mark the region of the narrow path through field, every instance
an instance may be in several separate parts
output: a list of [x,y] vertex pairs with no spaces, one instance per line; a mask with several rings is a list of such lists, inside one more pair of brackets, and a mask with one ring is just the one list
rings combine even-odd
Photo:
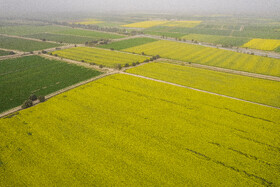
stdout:
[[277,109],[280,109],[279,107],[276,107],[272,106],[259,103],[254,102],[241,99],[237,98],[224,95],[211,92],[207,91],[194,88],[186,86],[180,85],[178,84],[165,81],[156,79],[143,76],[139,75],[137,75],[125,72],[120,72],[120,73],[133,76],[146,79],[151,80],[158,82],[159,82],[172,85],[175,86],[176,86],[189,89],[201,92],[219,96],[232,99],[245,102],[258,105],[264,106]]

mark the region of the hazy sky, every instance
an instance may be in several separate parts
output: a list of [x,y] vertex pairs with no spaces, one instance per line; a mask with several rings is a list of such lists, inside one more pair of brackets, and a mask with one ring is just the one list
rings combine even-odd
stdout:
[[280,0],[0,0],[0,12],[5,13],[12,11],[13,12],[23,12],[25,13],[30,11],[35,12],[48,12],[57,11],[61,12],[82,11],[92,12],[115,11],[125,11],[123,12],[132,11],[150,11],[163,12],[170,11],[184,13],[246,13],[257,13],[276,14],[280,12]]

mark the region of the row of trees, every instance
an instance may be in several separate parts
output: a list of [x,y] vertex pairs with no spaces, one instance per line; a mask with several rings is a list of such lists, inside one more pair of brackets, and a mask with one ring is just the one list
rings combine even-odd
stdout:
[[28,99],[25,101],[24,102],[21,107],[22,107],[22,109],[28,108],[32,106],[33,106],[33,102],[37,100],[39,100],[39,102],[44,102],[46,100],[45,97],[46,96],[38,96],[38,98],[35,94],[31,94],[33,95],[30,95]]

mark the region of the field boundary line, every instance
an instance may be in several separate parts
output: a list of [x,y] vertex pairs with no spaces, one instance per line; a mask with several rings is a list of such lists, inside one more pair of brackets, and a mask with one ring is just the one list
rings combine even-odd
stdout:
[[194,90],[200,92],[207,93],[213,95],[219,96],[231,99],[240,101],[245,102],[262,106],[278,109],[280,109],[279,107],[272,106],[264,104],[254,102],[246,100],[233,97],[225,95],[212,92],[199,89],[191,87],[185,86],[179,84],[173,83],[166,81],[161,80],[148,77],[143,76],[130,73],[125,72],[121,72],[119,73],[124,74],[132,76],[146,79],[150,80],[167,84],[175,86],[189,89]]
[[[158,59],[157,58],[156,62],[164,62],[168,63],[168,61],[170,62],[174,62],[176,65],[180,65],[180,63],[185,65],[186,66],[193,67],[197,68],[210,70],[214,71],[227,73],[244,76],[250,77],[263,79],[267,80],[276,81],[280,82],[280,77],[278,77],[267,75],[260,74],[248,72],[235,70],[218,67],[205,65],[203,64],[199,64],[190,62],[186,62],[177,60],[162,58]],[[174,63],[169,63],[172,64]]]
[[[98,76],[92,78],[75,84],[70,86],[57,91],[50,94],[46,96],[45,97],[46,101],[51,98],[58,95],[73,89],[86,84],[91,82],[105,77],[116,73],[118,72],[110,72],[108,73],[104,73]],[[0,114],[0,118],[3,118],[9,115],[20,111],[25,109],[20,108],[22,107],[20,106],[13,108],[9,110],[5,111],[4,112]],[[33,106],[32,107],[37,105],[41,103],[37,100],[38,101],[33,102]]]

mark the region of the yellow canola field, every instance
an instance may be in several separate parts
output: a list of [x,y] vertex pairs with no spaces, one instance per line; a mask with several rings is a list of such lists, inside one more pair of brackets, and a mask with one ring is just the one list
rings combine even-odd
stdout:
[[279,47],[280,45],[280,40],[266,39],[253,39],[251,40],[247,43],[242,46],[243,47],[247,47],[249,48],[263,50],[272,51]]
[[105,49],[96,48],[88,47],[76,47],[74,48],[73,48],[52,52],[53,55],[56,55],[60,57],[67,58],[72,60],[81,61],[88,63],[95,63],[99,65],[103,65],[109,67],[113,67],[117,64],[125,65],[126,63],[130,65],[133,63],[138,62],[140,63],[146,61],[144,60],[149,59],[149,57],[135,54],[130,54],[122,52],[113,51]]
[[129,52],[134,52],[140,54],[143,52],[148,55],[160,55],[161,57],[183,61],[219,67],[236,70],[249,72],[268,75],[276,76],[280,77],[280,59],[271,58],[254,55],[244,54],[231,51],[197,45],[182,43],[171,41],[162,40],[126,49],[123,50]]
[[103,23],[103,21],[101,21],[94,19],[87,19],[87,20],[79,22],[74,22],[74,24],[88,25],[92,25],[96,24]]
[[124,25],[122,25],[122,27],[135,28],[147,28],[160,25],[167,23],[169,22],[167,21],[142,21],[144,22],[140,22]]
[[238,101],[136,77],[119,74],[103,78],[59,95],[43,103],[0,120],[0,186],[280,186],[280,172],[279,168],[280,144],[279,132],[280,128],[280,110]]
[[192,28],[197,26],[203,21],[172,21],[167,23],[162,25],[162,26],[175,27],[183,27]]

